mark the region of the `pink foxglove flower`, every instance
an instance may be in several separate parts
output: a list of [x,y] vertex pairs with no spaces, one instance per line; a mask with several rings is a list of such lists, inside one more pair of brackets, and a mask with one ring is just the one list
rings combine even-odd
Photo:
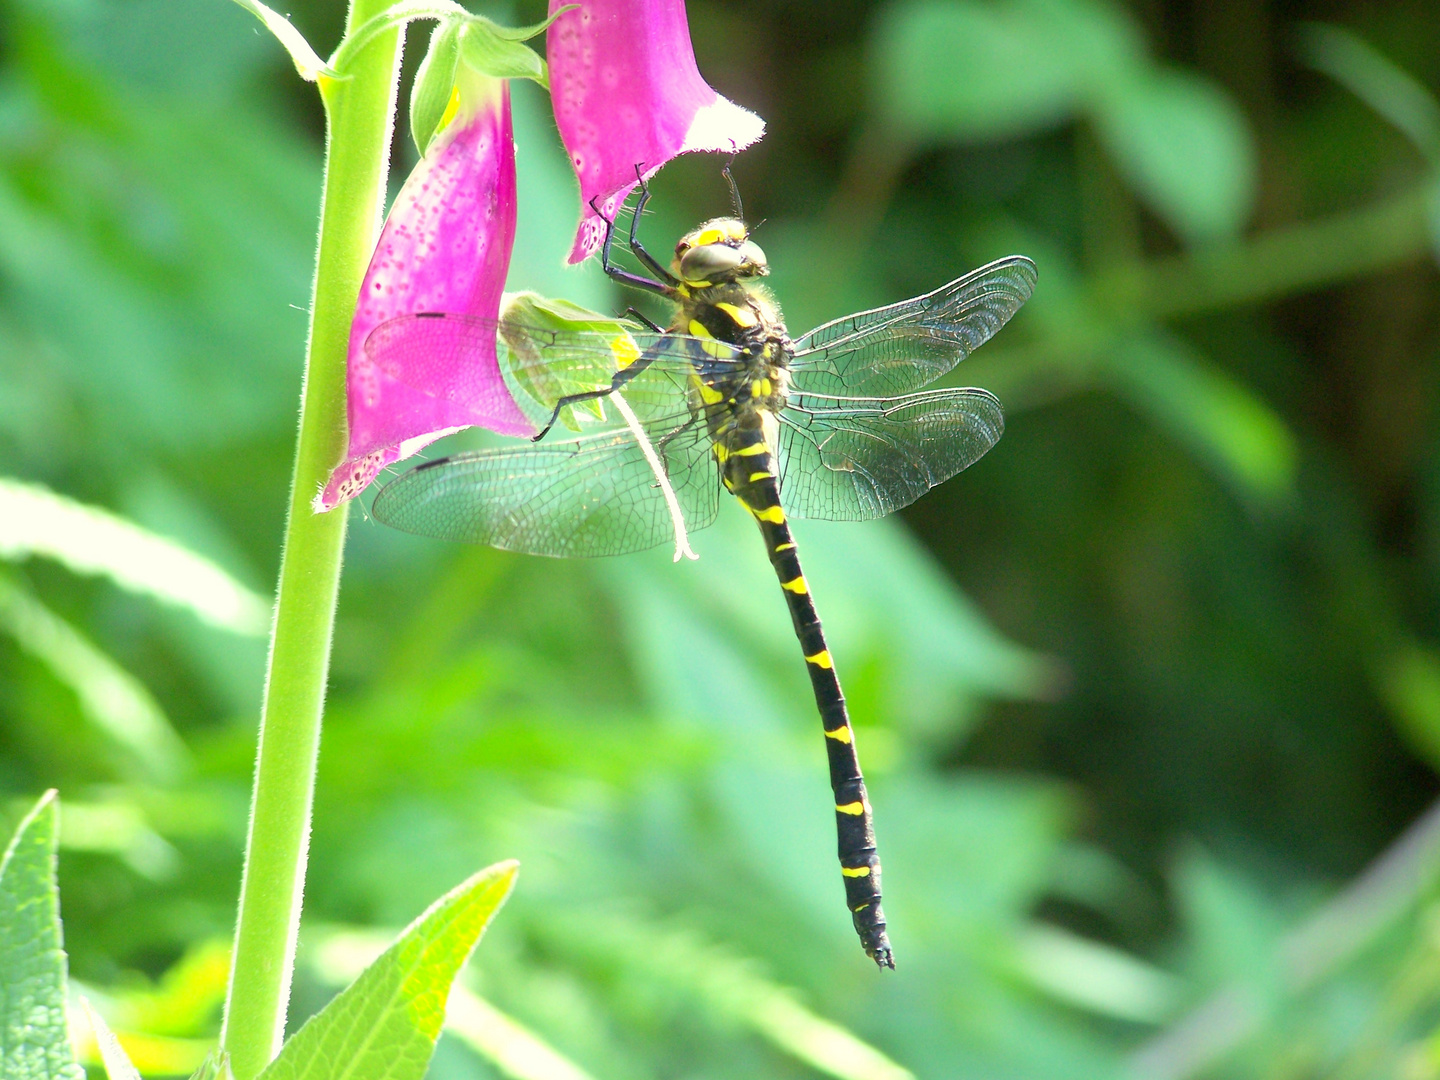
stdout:
[[497,318],[514,241],[517,206],[514,148],[507,81],[462,70],[449,124],[431,140],[422,159],[395,200],[363,282],[349,339],[348,384],[349,451],[313,504],[321,513],[360,493],[384,467],[461,428],[476,424],[505,434],[530,435],[534,431],[503,384],[494,344],[458,355],[415,348],[388,349],[365,346],[373,330],[390,319],[427,311]]
[[[553,107],[557,124],[581,185],[581,220],[568,262],[576,264],[596,252],[604,239],[605,223],[592,207],[592,200],[608,220],[637,185],[637,166],[647,179],[674,157],[691,151],[737,151],[761,137],[765,123],[757,116],[720,96],[700,77],[694,56],[683,0],[580,0],[580,7],[560,15],[547,32],[547,48]],[[551,15],[573,0],[550,0]]]

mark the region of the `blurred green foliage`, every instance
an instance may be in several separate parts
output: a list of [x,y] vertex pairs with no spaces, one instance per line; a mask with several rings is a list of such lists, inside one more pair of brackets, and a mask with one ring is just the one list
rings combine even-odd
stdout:
[[[880,978],[856,948],[835,881],[821,740],[788,625],[753,531],[730,506],[681,568],[665,554],[568,564],[415,541],[353,516],[317,802],[295,1023],[337,990],[360,928],[400,926],[480,865],[518,857],[520,882],[457,1001],[434,1077],[672,1077],[1433,1077],[1440,1073],[1439,822],[1430,814],[1440,753],[1440,282],[1435,268],[1440,24],[1425,1],[1284,5],[1008,0],[693,2],[688,6],[701,69],[722,92],[766,117],[770,134],[734,166],[792,329],[925,290],[1012,250],[1037,259],[1042,281],[1033,302],[957,375],[1000,394],[1010,425],[995,452],[892,523],[807,527],[799,536],[859,729],[886,865],[898,973]],[[320,110],[283,53],[237,6],[213,0],[3,0],[0,10],[0,473],[110,511],[209,558],[249,591],[271,588],[290,467],[318,193]],[[21,547],[0,508],[0,781],[11,820],[51,784],[63,791],[61,891],[72,968],[148,1076],[187,1073],[214,1037],[243,840],[264,643],[70,562],[60,548]],[[578,208],[542,90],[514,89],[523,209],[511,284],[605,310],[625,306],[596,270],[560,268]],[[665,169],[643,231],[653,248],[729,205],[715,159],[693,157]],[[338,37],[341,5],[295,2],[293,20],[323,54]],[[104,721],[123,685],[149,736]],[[531,1],[482,13],[517,24],[544,17]],[[396,185],[414,159],[408,140],[396,139]]]

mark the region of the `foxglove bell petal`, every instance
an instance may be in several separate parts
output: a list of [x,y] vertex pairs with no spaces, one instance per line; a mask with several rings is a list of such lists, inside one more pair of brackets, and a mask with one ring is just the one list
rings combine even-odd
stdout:
[[517,208],[514,148],[507,82],[469,72],[456,92],[457,114],[433,140],[393,204],[363,282],[351,330],[347,365],[349,444],[347,456],[313,503],[320,513],[361,492],[381,469],[455,430],[474,425],[513,435],[531,435],[534,431],[504,385],[493,340],[485,347],[443,351],[365,347],[373,329],[390,320],[419,313],[451,313],[497,318],[514,240]]
[[[581,7],[559,16],[546,34],[553,106],[557,124],[581,188],[581,218],[569,262],[578,263],[598,251],[604,237],[606,219],[611,219],[637,183],[636,166],[647,179],[674,157],[690,151],[739,151],[762,136],[764,121],[716,93],[700,76],[693,53],[683,0],[581,0]],[[573,0],[550,0],[551,14]]]

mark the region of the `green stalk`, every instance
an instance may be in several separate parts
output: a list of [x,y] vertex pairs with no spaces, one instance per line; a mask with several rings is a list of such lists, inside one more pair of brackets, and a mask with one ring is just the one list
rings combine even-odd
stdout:
[[[395,103],[401,30],[388,30],[347,58],[339,80],[319,79],[327,116],[326,164],[299,432],[257,753],[251,814],[231,973],[221,1037],[236,1080],[253,1080],[277,1053],[283,1038],[302,900],[319,739],[346,525],[345,507],[317,516],[308,504],[346,449],[345,365],[350,320],[380,224]],[[346,34],[386,7],[386,0],[352,0]]]

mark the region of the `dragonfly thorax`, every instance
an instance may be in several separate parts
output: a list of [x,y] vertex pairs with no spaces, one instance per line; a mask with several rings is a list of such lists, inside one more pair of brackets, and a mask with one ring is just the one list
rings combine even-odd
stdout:
[[680,289],[675,297],[679,309],[670,330],[700,340],[702,350],[722,363],[710,366],[701,359],[699,369],[717,404],[722,402],[742,411],[753,409],[777,411],[786,405],[793,345],[775,302],[757,281],[717,283],[699,290]]

